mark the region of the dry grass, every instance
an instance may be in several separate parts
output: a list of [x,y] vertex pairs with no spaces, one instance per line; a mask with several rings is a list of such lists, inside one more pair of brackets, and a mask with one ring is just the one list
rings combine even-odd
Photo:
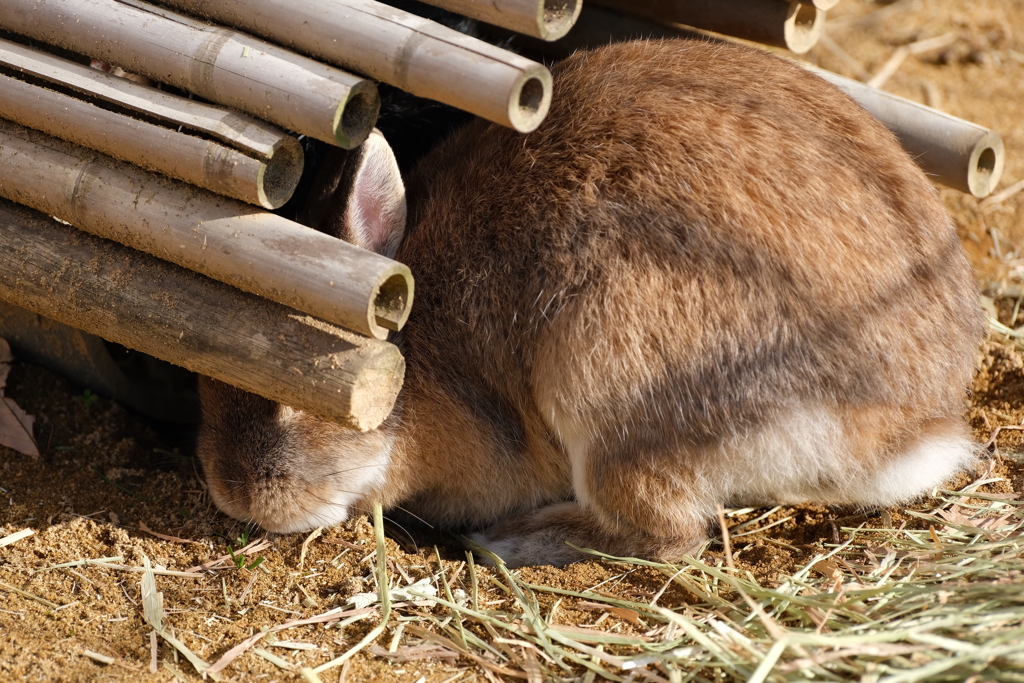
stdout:
[[[626,568],[641,566],[661,572],[667,583],[681,587],[692,600],[669,606],[659,605],[664,589],[644,603],[618,598],[598,590],[571,591],[527,582],[493,556],[494,568],[480,568],[468,553],[464,563],[437,558],[437,572],[419,582],[390,570],[379,506],[374,512],[376,592],[355,609],[335,608],[313,617],[282,620],[229,648],[211,665],[181,642],[165,619],[163,596],[155,585],[158,573],[179,579],[188,572],[155,571],[146,557],[141,568],[115,564],[118,558],[87,559],[46,568],[51,570],[90,565],[142,573],[140,610],[148,627],[182,656],[177,668],[166,662],[164,671],[188,681],[195,673],[214,680],[232,676],[232,664],[241,656],[260,657],[308,682],[338,680],[332,669],[344,669],[357,652],[392,660],[457,662],[467,673],[493,680],[656,681],[724,681],[865,680],[908,683],[923,681],[1024,681],[1024,500],[1020,495],[982,493],[1000,478],[987,475],[958,490],[938,490],[935,507],[909,511],[909,522],[840,528],[842,542],[827,547],[773,587],[734,567],[730,533],[760,534],[779,522],[765,522],[769,512],[729,528],[729,517],[749,516],[750,510],[722,512],[724,560],[713,563],[690,556],[677,565],[602,556],[604,562]],[[284,657],[255,646],[262,640],[287,650],[316,650],[311,642],[280,640],[275,634],[316,623],[337,631],[370,616],[378,623],[338,657],[298,669]],[[561,625],[557,615],[562,603],[608,616],[589,628]],[[104,666],[118,659],[87,650],[82,654]],[[465,572],[466,591],[453,587],[452,571]],[[55,612],[61,606],[32,595]],[[491,608],[489,598],[498,594],[501,608]],[[156,638],[150,670],[156,671]]]

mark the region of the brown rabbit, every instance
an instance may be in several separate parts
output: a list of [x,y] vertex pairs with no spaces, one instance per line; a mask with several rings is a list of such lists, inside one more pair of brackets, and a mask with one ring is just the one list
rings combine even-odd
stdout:
[[421,163],[409,182],[407,232],[401,182],[382,139],[374,136],[343,172],[324,178],[309,223],[404,261],[417,277],[417,300],[406,328],[393,338],[407,358],[406,382],[393,415],[379,429],[363,435],[207,379],[201,386],[205,415],[198,448],[214,499],[225,512],[273,531],[292,532],[343,520],[375,502],[408,508],[433,523],[483,531],[476,537],[513,565],[572,562],[582,556],[566,542],[618,555],[673,558],[699,545],[720,503],[894,504],[925,493],[971,461],[975,450],[962,423],[965,392],[982,329],[971,272],[937,194],[890,133],[839,91],[798,67],[749,48],[686,41],[621,43],[574,56],[556,67],[553,107],[540,129],[526,136],[478,121],[459,132]]

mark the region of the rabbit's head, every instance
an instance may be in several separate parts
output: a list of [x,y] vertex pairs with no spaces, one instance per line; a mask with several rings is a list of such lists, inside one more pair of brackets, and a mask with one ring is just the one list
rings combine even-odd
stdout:
[[[203,376],[199,382],[203,416],[197,447],[212,498],[225,513],[275,532],[293,532],[345,521],[353,507],[365,510],[364,498],[383,487],[394,438],[389,423],[369,433],[360,433]],[[348,152],[340,150],[324,164],[299,219],[311,227],[385,255],[393,257],[402,239],[406,215],[404,187],[390,147],[376,130],[359,149]]]

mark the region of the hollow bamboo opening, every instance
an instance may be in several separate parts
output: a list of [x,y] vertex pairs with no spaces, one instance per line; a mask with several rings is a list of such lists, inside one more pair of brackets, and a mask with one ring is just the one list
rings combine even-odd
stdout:
[[291,198],[299,182],[304,162],[304,158],[301,146],[284,144],[277,147],[274,152],[261,171],[257,190],[260,198],[260,205],[272,209],[280,208]]
[[396,331],[400,330],[408,318],[411,308],[413,281],[403,274],[397,273],[387,278],[379,287],[373,300],[372,306],[376,324],[389,330]]
[[796,2],[790,2],[790,9],[785,22],[784,34],[786,47],[794,53],[802,54],[808,51],[819,39],[823,29],[825,14],[813,5]]
[[979,156],[978,162],[976,166],[976,171],[985,176],[990,176],[994,170],[996,161],[995,151],[990,148],[985,148]]
[[542,67],[528,70],[520,79],[517,85],[518,95],[514,95],[509,101],[508,112],[510,122],[513,128],[524,133],[530,132],[536,129],[544,119],[550,106],[551,96],[551,77],[549,72]]
[[557,40],[565,35],[573,27],[582,7],[582,0],[544,0],[541,19],[543,39],[549,41]]
[[346,149],[351,149],[362,143],[370,133],[379,113],[381,103],[375,87],[368,83],[361,83],[351,89],[349,96],[342,104],[336,115],[335,126],[335,135],[338,145]]
[[991,133],[979,140],[972,152],[967,180],[968,189],[972,195],[979,198],[988,196],[998,183],[1002,173],[1005,155],[1001,138]]

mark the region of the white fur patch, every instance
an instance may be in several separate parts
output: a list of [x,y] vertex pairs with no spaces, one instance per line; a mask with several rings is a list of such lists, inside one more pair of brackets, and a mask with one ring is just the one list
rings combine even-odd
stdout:
[[878,505],[890,505],[910,500],[924,494],[946,482],[950,477],[968,466],[977,454],[977,447],[967,439],[954,436],[936,437],[924,438],[913,448],[891,462],[878,474],[873,473],[854,483],[849,493],[854,502]]
[[853,455],[849,441],[856,435],[846,436],[844,425],[832,412],[822,407],[804,408],[791,412],[774,425],[761,428],[721,445],[717,457],[707,458],[703,477],[717,500],[759,504],[796,504],[810,501],[837,504],[888,505],[911,500],[943,482],[970,462],[974,449],[967,439],[952,434],[925,436],[907,452],[896,456],[877,470]]
[[286,519],[277,518],[269,520],[263,520],[257,515],[254,520],[263,528],[271,532],[284,534],[310,531],[318,527],[329,527],[346,521],[349,517],[350,509],[346,501],[340,501],[333,504],[321,504],[314,509],[306,511],[306,514],[297,516],[293,515]]
[[562,441],[570,462],[573,487],[577,502],[584,507],[589,507],[592,499],[586,479],[586,460],[590,445],[590,441],[581,436],[573,434],[567,438],[563,437]]
[[733,438],[720,445],[717,452],[703,458],[707,465],[701,472],[705,484],[718,502],[770,503],[796,504],[820,497],[822,481],[849,479],[848,462],[840,454],[842,450],[842,428],[831,415],[821,409],[799,409],[792,412],[772,425],[761,426],[748,434]]
[[590,507],[592,498],[586,478],[587,458],[592,442],[587,429],[577,421],[567,416],[563,410],[546,396],[542,396],[538,401],[540,411],[548,425],[557,436],[568,458],[571,469],[572,482],[576,500],[582,507]]

